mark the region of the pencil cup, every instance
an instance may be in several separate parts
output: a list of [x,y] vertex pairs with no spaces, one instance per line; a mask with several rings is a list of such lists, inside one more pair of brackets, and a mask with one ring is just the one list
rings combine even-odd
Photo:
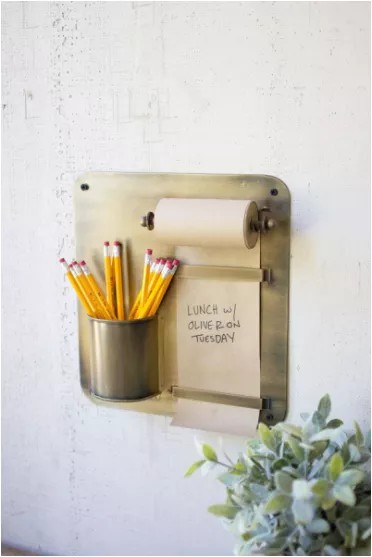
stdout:
[[158,353],[158,341],[157,316],[133,321],[108,321],[89,317],[90,339],[91,389],[93,395],[106,399],[117,401],[134,401],[150,397],[159,394]]

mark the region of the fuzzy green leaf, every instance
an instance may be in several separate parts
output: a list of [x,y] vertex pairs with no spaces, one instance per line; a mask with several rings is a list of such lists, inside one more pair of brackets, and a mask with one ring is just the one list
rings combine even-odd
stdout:
[[310,523],[306,525],[307,530],[312,533],[317,534],[327,533],[330,531],[330,527],[328,522],[326,520],[322,519],[315,519]]
[[211,446],[207,444],[203,444],[202,446],[202,450],[204,455],[207,460],[215,462],[217,461],[217,456],[215,452]]
[[335,453],[331,458],[327,467],[328,469],[329,475],[332,480],[335,481],[344,469],[344,463],[342,457],[340,453]]
[[268,494],[268,490],[266,486],[256,483],[250,483],[249,485],[249,489],[252,494],[256,499],[257,501],[261,501],[267,498]]
[[317,441],[312,444],[312,448],[313,448],[311,456],[314,460],[314,458],[318,458],[323,455],[328,445],[329,444],[325,441]]
[[318,412],[322,415],[325,420],[327,419],[330,413],[331,409],[331,402],[329,394],[327,394],[323,396],[319,402],[318,407]]
[[237,474],[232,474],[228,472],[224,473],[218,477],[218,480],[222,483],[227,487],[231,487],[232,488],[238,484],[241,480],[241,476]]
[[190,476],[205,463],[205,460],[201,460],[192,464],[186,472],[185,475],[185,477],[189,477]]
[[281,458],[274,461],[272,465],[272,471],[275,472],[280,470],[284,467],[289,465],[288,461],[285,459]]
[[342,426],[334,429],[330,428],[324,429],[316,433],[311,436],[310,441],[312,443],[316,441],[329,441],[334,444],[340,447],[344,444],[347,439],[346,433],[344,432]]
[[354,487],[358,484],[363,481],[365,474],[361,470],[355,469],[349,469],[342,472],[337,479],[337,484],[340,485],[348,485],[353,488]]
[[342,503],[349,506],[353,506],[355,503],[356,499],[355,495],[353,491],[349,486],[345,485],[340,485],[336,484],[333,488],[333,494],[336,499]]
[[302,430],[300,427],[285,423],[280,423],[276,425],[276,429],[277,429],[289,435],[298,439],[298,440],[302,440]]
[[335,497],[331,494],[325,497],[322,502],[321,507],[324,511],[329,511],[335,507],[336,501]]
[[269,514],[274,514],[288,507],[291,501],[290,497],[286,495],[282,495],[273,494],[269,499],[266,504],[264,509],[264,513]]
[[239,511],[239,508],[234,506],[220,504],[222,505],[213,505],[208,508],[208,511],[216,516],[220,517],[224,517],[229,519],[233,519]]
[[359,462],[361,459],[361,454],[357,446],[352,443],[351,442],[348,446],[350,457],[350,461],[353,462]]
[[280,491],[286,494],[291,494],[292,490],[292,486],[294,479],[288,474],[284,472],[280,471],[274,473],[274,480],[276,488]]
[[302,480],[294,480],[293,484],[292,485],[292,493],[294,498],[297,499],[304,500],[311,499],[313,495],[310,482],[300,479]]
[[312,420],[313,424],[318,425],[316,426],[323,427],[325,424],[325,418],[319,411],[315,411],[312,416]]
[[348,463],[350,459],[351,455],[350,454],[349,447],[347,443],[346,443],[342,446],[341,451],[341,455],[343,459],[344,463]]
[[362,447],[364,443],[364,437],[362,433],[358,423],[355,421],[354,420],[355,434],[356,440],[358,448]]
[[303,449],[300,445],[300,442],[292,437],[291,437],[287,439],[287,442],[293,454],[297,460],[301,462],[304,458],[305,457],[305,453]]
[[247,470],[247,468],[245,464],[242,460],[239,460],[234,466],[234,473],[241,474],[245,473]]
[[310,523],[313,519],[315,512],[315,507],[311,502],[306,500],[297,499],[293,501],[292,508],[293,515],[296,523],[305,525]]
[[327,423],[325,427],[331,429],[335,429],[342,426],[343,425],[343,421],[339,419],[333,419],[328,422]]
[[274,437],[272,433],[269,428],[264,423],[260,423],[258,429],[259,434],[262,442],[266,447],[272,451],[275,451],[276,447]]
[[311,489],[313,493],[322,499],[326,496],[330,488],[330,483],[326,480],[321,478],[317,480],[316,480],[312,486]]

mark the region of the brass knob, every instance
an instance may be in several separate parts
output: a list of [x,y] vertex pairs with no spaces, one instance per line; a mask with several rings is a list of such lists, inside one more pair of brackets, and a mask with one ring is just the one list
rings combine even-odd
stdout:
[[270,213],[270,210],[266,209],[260,211],[259,215],[259,219],[251,224],[252,228],[257,231],[260,232],[264,233],[272,229],[277,225],[277,221],[273,218],[268,216],[268,213]]
[[266,220],[265,224],[265,228],[268,230],[269,230],[275,227],[277,223],[274,218],[270,218]]
[[148,212],[147,214],[142,216],[140,222],[141,226],[146,228],[149,230],[153,230],[154,228],[154,216],[155,216],[153,212]]

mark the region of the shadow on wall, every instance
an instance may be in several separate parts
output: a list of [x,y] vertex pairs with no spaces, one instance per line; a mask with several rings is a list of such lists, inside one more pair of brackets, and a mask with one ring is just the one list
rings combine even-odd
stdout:
[[3,544],[1,544],[1,556],[31,556],[42,555],[40,554],[32,553],[28,551],[18,548],[13,547]]

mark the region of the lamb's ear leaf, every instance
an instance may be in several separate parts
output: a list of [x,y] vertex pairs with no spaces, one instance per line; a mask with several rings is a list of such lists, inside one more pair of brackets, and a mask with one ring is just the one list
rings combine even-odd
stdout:
[[325,420],[327,419],[330,413],[331,409],[331,400],[329,394],[327,394],[323,396],[319,402],[317,411],[322,415]]
[[344,468],[344,464],[343,459],[340,453],[335,453],[330,460],[327,467],[329,472],[330,478],[334,481],[336,480],[343,470]]
[[266,447],[272,451],[275,451],[276,445],[274,437],[272,433],[269,428],[265,424],[261,422],[259,425],[258,430],[260,438],[262,442]]
[[214,450],[211,446],[207,444],[203,444],[202,446],[202,450],[204,455],[207,460],[216,462],[217,460],[217,456]]
[[205,460],[200,460],[192,464],[186,472],[185,475],[185,477],[189,477],[190,476],[206,462]]
[[224,517],[229,519],[233,519],[236,515],[239,510],[239,508],[231,505],[225,505],[222,504],[218,505],[213,505],[208,508],[208,511],[216,516],[220,517]]
[[275,494],[270,497],[265,506],[264,511],[265,514],[274,514],[289,506],[291,502],[291,498],[287,495],[282,494],[278,495],[279,494]]

